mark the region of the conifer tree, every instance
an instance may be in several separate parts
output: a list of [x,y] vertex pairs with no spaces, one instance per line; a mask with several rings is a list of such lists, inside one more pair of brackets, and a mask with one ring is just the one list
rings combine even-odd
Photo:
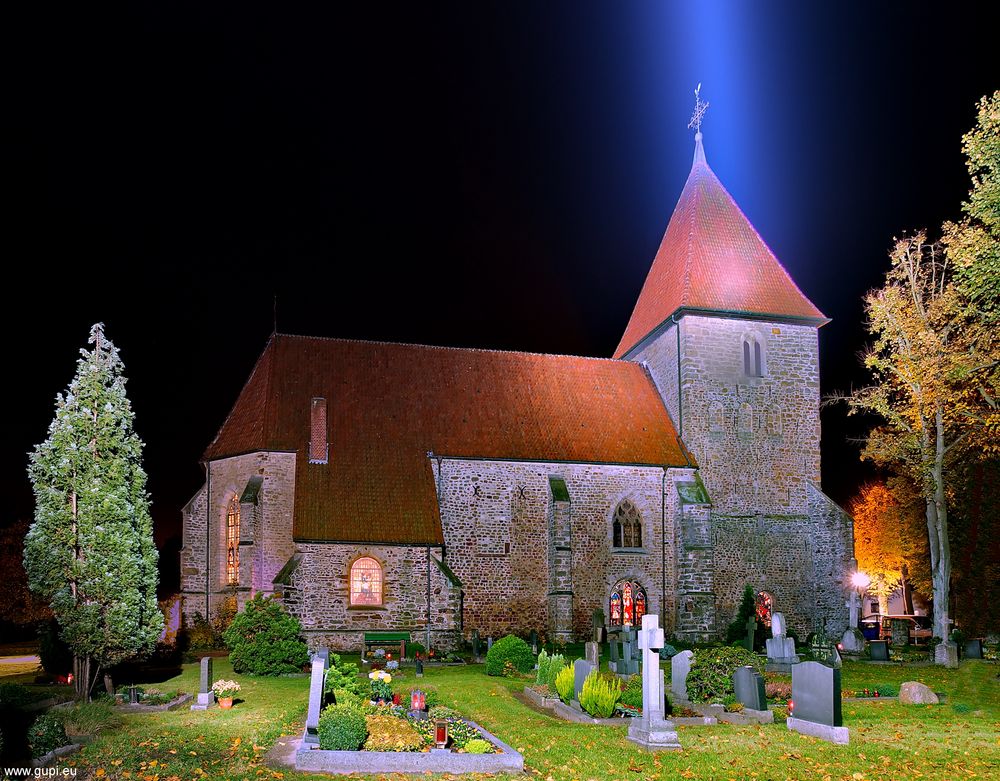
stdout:
[[103,324],[95,324],[90,333],[91,350],[82,349],[76,375],[65,393],[57,396],[56,411],[46,439],[31,453],[29,469],[36,501],[35,518],[26,538],[24,560],[30,587],[50,604],[64,639],[74,653],[74,681],[78,699],[87,699],[99,672],[123,660],[151,652],[162,629],[163,618],[156,601],[158,555],[153,540],[145,473],[141,464],[143,444],[133,430],[134,416],[125,392],[124,368],[116,347],[104,336]]

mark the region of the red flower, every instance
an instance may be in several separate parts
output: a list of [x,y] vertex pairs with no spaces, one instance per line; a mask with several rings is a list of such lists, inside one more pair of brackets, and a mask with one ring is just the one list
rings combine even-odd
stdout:
[[401,701],[401,699],[400,694],[396,693],[394,695],[393,693],[392,701],[394,705],[399,705]]

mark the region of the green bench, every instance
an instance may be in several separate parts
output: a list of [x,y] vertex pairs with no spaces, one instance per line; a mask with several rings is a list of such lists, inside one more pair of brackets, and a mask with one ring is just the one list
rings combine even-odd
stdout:
[[410,641],[410,634],[407,632],[394,632],[385,631],[381,632],[364,632],[364,643],[363,658],[367,658],[370,650],[377,648],[383,648],[395,652],[397,648],[399,654],[397,658],[401,660],[405,657],[405,649],[406,643]]

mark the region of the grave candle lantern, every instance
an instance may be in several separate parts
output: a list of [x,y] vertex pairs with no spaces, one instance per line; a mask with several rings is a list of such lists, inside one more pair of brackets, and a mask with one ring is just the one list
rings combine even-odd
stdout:
[[411,692],[411,711],[423,711],[425,708],[426,701],[424,692],[418,689],[416,689]]
[[437,748],[445,749],[448,741],[448,723],[446,719],[437,719],[435,722],[435,743]]

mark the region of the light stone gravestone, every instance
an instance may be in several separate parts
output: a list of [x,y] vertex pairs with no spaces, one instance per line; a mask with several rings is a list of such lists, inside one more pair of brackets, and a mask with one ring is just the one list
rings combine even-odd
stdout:
[[600,668],[600,647],[598,643],[594,641],[588,641],[585,645],[585,657],[588,662],[596,668]]
[[766,647],[768,664],[777,667],[790,665],[798,662],[799,658],[796,654],[795,643],[794,639],[786,636],[786,626],[783,614],[779,612],[772,615],[772,637],[766,640]]
[[841,644],[845,652],[851,654],[860,654],[864,649],[865,639],[859,628],[860,606],[860,598],[858,594],[852,591],[849,602],[846,603],[850,610],[849,619],[849,625],[843,634],[841,640]]
[[936,646],[934,651],[936,663],[941,664],[952,669],[958,668],[959,664],[957,643],[950,641],[940,643]]
[[599,608],[593,611],[592,618],[593,640],[598,643],[604,642],[604,629],[605,619],[603,610]]
[[322,657],[317,655],[313,657],[310,684],[310,688],[307,713],[303,738],[303,745],[319,745],[318,727],[325,686],[325,665]]
[[212,683],[213,661],[211,657],[202,657],[200,663],[200,674],[199,689],[196,703],[191,706],[191,710],[205,710],[214,702],[214,695],[212,689]]
[[620,660],[618,635],[609,633],[609,669],[614,672],[618,672],[618,668]]
[[691,650],[685,650],[675,655],[671,661],[671,689],[675,700],[684,701],[688,700],[686,685],[686,679],[690,671],[692,658],[694,654]]
[[664,644],[664,632],[658,625],[658,616],[647,614],[642,617],[642,627],[639,633],[638,644],[643,656],[643,712],[641,717],[629,719],[628,739],[647,750],[681,749],[676,730],[672,722],[664,718],[664,693],[663,672],[659,666],[659,650]]
[[744,666],[737,669],[734,673],[733,680],[735,696],[739,702],[743,704],[745,708],[757,711],[767,711],[764,679],[752,666]]
[[803,662],[792,666],[792,699],[794,703],[793,715],[788,715],[787,729],[838,744],[848,744],[850,731],[842,725],[841,694],[841,673],[840,669],[816,662]]
[[638,663],[635,657],[636,646],[635,643],[635,630],[631,627],[625,627],[622,631],[622,653],[619,661],[617,670],[618,674],[628,676],[634,675],[639,672]]
[[574,699],[579,701],[584,682],[589,675],[595,668],[590,662],[584,659],[579,659],[574,662]]

